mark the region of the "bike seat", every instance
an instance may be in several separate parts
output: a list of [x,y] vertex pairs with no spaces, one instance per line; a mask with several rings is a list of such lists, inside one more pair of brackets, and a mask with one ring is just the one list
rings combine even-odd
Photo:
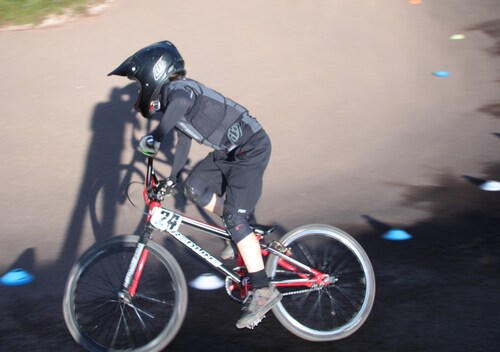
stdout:
[[256,224],[250,224],[250,226],[254,231],[256,233],[263,236],[268,235],[275,231],[276,230],[276,226],[272,226]]

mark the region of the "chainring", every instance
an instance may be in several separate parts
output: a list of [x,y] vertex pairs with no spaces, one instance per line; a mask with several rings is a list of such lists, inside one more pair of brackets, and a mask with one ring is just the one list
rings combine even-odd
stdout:
[[242,303],[245,298],[247,294],[248,288],[248,283],[247,285],[248,277],[246,276],[247,272],[246,267],[240,266],[233,268],[233,272],[242,277],[242,283],[240,284],[233,281],[231,277],[227,276],[225,279],[225,284],[226,292],[230,298],[237,302]]

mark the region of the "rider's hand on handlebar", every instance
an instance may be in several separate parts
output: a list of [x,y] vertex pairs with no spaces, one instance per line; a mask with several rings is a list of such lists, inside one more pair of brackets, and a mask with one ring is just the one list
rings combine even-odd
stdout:
[[154,140],[153,136],[151,135],[146,135],[140,140],[139,147],[141,153],[149,157],[153,157],[157,154],[160,147],[160,142]]

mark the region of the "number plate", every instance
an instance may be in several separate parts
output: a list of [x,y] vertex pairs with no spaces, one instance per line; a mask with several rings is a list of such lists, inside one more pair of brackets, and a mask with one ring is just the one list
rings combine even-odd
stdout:
[[178,214],[163,208],[154,208],[150,223],[156,228],[162,231],[173,232],[177,231],[180,226],[182,222],[182,216]]

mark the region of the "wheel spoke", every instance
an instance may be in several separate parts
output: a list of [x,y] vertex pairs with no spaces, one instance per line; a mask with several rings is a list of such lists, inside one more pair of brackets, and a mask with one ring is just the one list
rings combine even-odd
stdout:
[[152,297],[142,294],[137,293],[134,297],[138,298],[154,303],[162,304],[163,305],[172,307],[175,302],[171,300],[161,299],[156,298]]
[[[115,331],[113,335],[113,338],[111,342],[111,346],[116,346],[116,342],[118,341],[119,332],[122,322],[124,319],[124,309],[123,305],[120,305],[119,309],[120,311],[120,316],[117,324],[116,325]],[[126,336],[128,336],[127,326],[125,324],[125,329],[127,332]]]
[[308,249],[308,248],[301,243],[297,244],[297,246],[300,250],[300,251],[304,256],[309,266],[313,267],[316,265],[315,260],[313,256]]

